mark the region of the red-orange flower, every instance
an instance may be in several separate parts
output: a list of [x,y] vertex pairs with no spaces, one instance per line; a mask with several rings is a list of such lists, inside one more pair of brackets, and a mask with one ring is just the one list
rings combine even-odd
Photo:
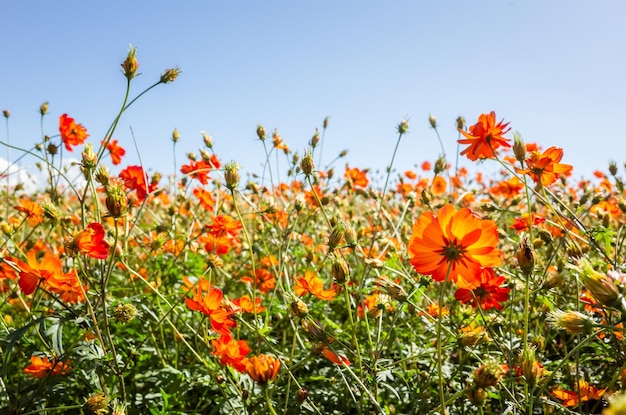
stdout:
[[207,234],[202,236],[199,240],[205,243],[205,249],[209,254],[223,255],[227,254],[230,250],[234,241],[226,237],[217,237],[211,234]]
[[94,222],[89,224],[86,228],[75,235],[71,245],[81,252],[96,259],[104,259],[108,258],[109,252],[109,244],[104,240],[105,232],[103,226],[99,223]]
[[304,277],[300,277],[296,282],[294,289],[295,295],[302,296],[310,293],[320,299],[329,301],[335,298],[336,294],[334,289],[328,290],[324,289],[324,282],[317,276],[315,272],[306,269]]
[[563,401],[562,404],[567,407],[574,407],[581,403],[593,400],[600,400],[608,388],[598,390],[596,387],[589,385],[584,379],[580,379],[575,386],[574,391],[565,390],[558,388],[552,392],[552,395],[558,399]]
[[524,185],[517,177],[513,177],[508,180],[504,180],[497,183],[488,191],[495,196],[501,196],[508,199],[511,199],[518,194],[519,194],[524,187]]
[[542,153],[538,151],[533,151],[525,161],[527,169],[516,169],[519,174],[528,174],[536,184],[540,182],[543,185],[549,185],[555,182],[561,174],[567,174],[574,168],[570,165],[560,163],[563,156],[563,150],[554,146],[549,148]]
[[215,203],[215,199],[212,194],[212,193],[202,188],[194,188],[193,191],[194,196],[198,199],[202,207],[209,211],[213,210]]
[[82,287],[75,270],[70,271],[70,272],[62,274],[54,274],[46,279],[46,286],[50,292],[60,295],[62,301],[66,303],[74,304],[85,301],[85,296],[84,294],[88,289],[87,285]]
[[48,376],[55,376],[68,373],[71,369],[71,368],[67,362],[62,362],[56,359],[51,360],[47,357],[31,356],[31,364],[24,369],[23,372],[35,378],[42,379]]
[[249,276],[242,277],[242,282],[251,284],[256,286],[258,290],[264,293],[268,292],[275,288],[276,283],[276,279],[273,273],[265,269],[261,268],[255,268],[255,279]]
[[480,158],[490,158],[495,156],[494,151],[501,146],[504,147],[510,147],[507,138],[503,137],[510,129],[507,123],[500,122],[496,124],[496,115],[493,111],[488,114],[481,114],[476,124],[469,127],[469,132],[465,132],[462,128],[458,131],[466,138],[457,140],[459,144],[466,144],[470,145],[459,154],[466,155],[470,160],[474,161]]
[[368,173],[357,168],[351,168],[347,165],[345,170],[344,177],[348,183],[350,183],[353,187],[358,188],[366,188],[369,183],[366,173]]
[[226,215],[216,216],[212,218],[212,224],[206,226],[208,233],[216,237],[220,237],[229,236],[236,238],[240,229],[242,228],[242,224],[238,220],[234,219],[230,216]]
[[76,124],[73,118],[69,117],[66,113],[60,116],[59,132],[60,131],[61,138],[65,146],[68,151],[73,151],[72,146],[83,144],[89,135],[85,127],[80,124]]
[[[183,165],[179,171],[184,174],[196,179],[204,185],[208,184],[210,178],[209,173],[214,167],[212,162],[208,162],[203,160],[197,161],[192,161],[187,165]],[[216,162],[219,163],[217,160],[216,158]]]
[[231,318],[233,311],[226,310],[222,305],[223,295],[221,290],[206,284],[198,283],[196,291],[193,298],[186,298],[186,306],[193,311],[199,311],[208,316],[214,330],[223,335],[229,333],[231,327],[235,327],[236,323]]
[[157,183],[152,183],[148,184],[146,174],[141,166],[129,166],[120,172],[119,177],[122,179],[127,190],[136,190],[138,199],[142,200],[144,199],[157,188]]
[[251,378],[260,385],[265,385],[270,381],[276,378],[280,369],[280,360],[272,356],[261,354],[247,359],[246,364],[246,371]]
[[499,303],[507,301],[510,289],[501,286],[505,281],[505,277],[495,275],[493,268],[484,268],[480,275],[480,285],[472,290],[460,288],[455,292],[455,298],[459,301],[465,304],[470,304],[475,308],[479,306],[484,310],[493,308],[502,309],[502,305]]
[[246,371],[246,355],[251,352],[246,340],[241,340],[235,341],[230,333],[226,334],[223,334],[219,339],[211,341],[214,348],[213,354],[220,357],[220,363],[231,366],[234,369],[242,373]]
[[118,145],[118,140],[112,140],[107,144],[107,149],[109,152],[113,165],[118,165],[121,163],[121,159],[125,154],[125,149],[122,147]]
[[339,365],[344,365],[349,366],[352,364],[347,357],[338,354],[333,351],[325,344],[323,344],[320,349],[321,354],[327,359],[333,363]]
[[19,270],[19,279],[18,283],[22,292],[27,295],[33,294],[40,280],[46,280],[52,278],[58,277],[62,278],[64,274],[62,268],[61,260],[47,251],[39,263],[37,257],[36,251],[32,250],[27,253],[26,262],[20,260],[16,260],[16,265]]
[[30,226],[33,227],[43,222],[43,208],[38,204],[28,199],[22,198],[21,197],[19,206],[15,206],[14,209],[26,214],[27,221]]
[[458,211],[450,204],[446,204],[435,214],[431,212],[422,213],[413,226],[413,232],[408,244],[408,248],[412,258],[410,262],[416,271],[422,274],[431,276],[436,281],[450,280],[456,282],[458,286],[462,288],[473,289],[480,285],[480,278],[481,268],[496,266],[501,263],[501,251],[497,249],[498,235],[495,222],[488,220],[483,220],[478,217],[468,208],[463,208]]
[[519,233],[523,231],[526,231],[530,229],[530,217],[532,217],[532,226],[535,227],[545,222],[545,218],[534,214],[525,213],[520,216],[515,218],[513,223],[510,227],[515,230]]

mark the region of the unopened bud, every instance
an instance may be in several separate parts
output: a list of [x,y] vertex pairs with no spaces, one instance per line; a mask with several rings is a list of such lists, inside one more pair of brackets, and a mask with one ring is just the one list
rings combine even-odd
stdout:
[[589,261],[585,260],[581,260],[577,269],[581,272],[580,277],[583,284],[591,293],[594,298],[604,305],[610,307],[617,305],[621,296],[620,292],[612,278],[605,274],[595,270]]
[[57,154],[58,150],[58,146],[51,143],[49,143],[46,149],[48,154],[49,154],[53,156]]
[[301,405],[307,400],[308,396],[308,391],[305,389],[301,389],[303,388],[296,390],[296,401],[298,405]]
[[588,316],[577,311],[571,311],[567,312],[560,310],[554,310],[547,315],[547,320],[551,325],[557,329],[566,331],[573,334],[580,333],[586,334],[591,332],[594,324],[593,320]]
[[344,258],[340,256],[333,255],[331,261],[331,274],[335,282],[340,284],[345,282],[350,273],[348,265]]
[[440,173],[441,173],[447,169],[447,163],[445,158],[446,157],[442,155],[436,160],[434,168],[434,174],[436,175]]
[[312,340],[322,340],[326,337],[324,333],[323,329],[321,325],[318,321],[307,319],[301,319],[301,325],[308,337]]
[[258,137],[261,141],[264,141],[266,138],[266,131],[263,125],[258,125],[256,132]]
[[93,150],[93,144],[91,143],[86,144],[83,152],[82,153],[82,167],[88,170],[91,170],[95,168],[97,164],[97,156]]
[[316,129],[314,134],[311,139],[310,144],[312,148],[315,148],[319,142],[320,140],[320,136],[318,130]]
[[224,167],[224,175],[226,183],[227,188],[232,191],[236,189],[238,185],[240,180],[239,173],[239,165],[234,162],[229,162]]
[[42,104],[41,105],[39,111],[42,116],[47,114],[48,112],[49,107],[49,103],[47,101]]
[[4,111],[3,109],[3,114],[6,119],[8,119],[9,118],[11,113],[10,112],[9,110],[5,109]]
[[388,278],[383,276],[376,281],[390,297],[395,300],[399,302],[404,302],[408,299],[408,295],[404,288],[398,284],[392,281]]
[[132,79],[136,76],[136,72],[139,66],[136,56],[137,46],[136,48],[131,45],[125,61],[121,65],[124,74],[128,80]]
[[304,174],[308,176],[311,175],[314,170],[314,164],[311,149],[307,149],[305,152],[304,156],[301,161],[300,166]]
[[409,128],[409,124],[407,119],[404,119],[398,124],[397,129],[398,133],[402,135],[403,135],[407,133]]
[[437,127],[437,122],[436,117],[431,114],[429,116],[429,122],[432,128],[436,129]]
[[292,302],[290,305],[290,311],[293,316],[302,318],[306,316],[308,313],[308,307],[306,303],[299,298],[296,297]]
[[477,369],[474,373],[474,384],[480,388],[484,388],[497,385],[500,380],[505,373],[505,371],[502,366],[494,362],[490,362],[484,364]]
[[458,130],[464,130],[465,128],[466,122],[464,118],[465,117],[459,116],[456,120],[456,126]]
[[521,135],[515,133],[514,137],[513,150],[516,160],[520,162],[521,163],[523,163],[526,157],[526,146],[521,137]]
[[201,132],[201,133],[205,146],[210,149],[213,147],[213,140],[211,136],[209,135],[204,131]]
[[536,260],[536,255],[531,245],[528,237],[524,237],[520,243],[518,250],[516,254],[519,266],[523,273],[528,274],[532,273]]
[[332,231],[328,241],[329,250],[332,251],[342,242],[346,229],[346,223],[343,221],[339,221]]
[[161,75],[160,80],[161,83],[170,83],[177,79],[181,72],[182,71],[178,68],[170,68],[172,69],[168,69]]
[[117,218],[125,216],[128,212],[128,201],[124,190],[124,186],[122,181],[118,179],[111,179],[109,185],[105,187],[106,198],[105,201],[106,206],[109,213],[112,217]]
[[172,133],[172,140],[175,144],[180,138],[180,132],[175,128]]
[[108,167],[104,165],[100,165],[96,170],[94,177],[96,181],[97,182],[106,187],[109,183],[110,175]]
[[609,164],[609,173],[613,176],[615,176],[617,174],[618,168],[617,170],[617,165],[615,161],[610,161]]
[[108,407],[110,402],[110,398],[108,398],[104,393],[100,392],[90,396],[85,403],[85,407],[87,408],[88,412],[94,414],[98,415],[102,415],[108,412]]

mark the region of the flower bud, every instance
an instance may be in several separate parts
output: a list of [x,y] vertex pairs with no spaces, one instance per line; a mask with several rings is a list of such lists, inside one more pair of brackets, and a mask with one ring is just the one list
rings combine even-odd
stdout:
[[266,138],[266,131],[263,125],[258,125],[257,128],[256,132],[258,137],[261,141],[264,141]]
[[340,284],[345,282],[348,277],[350,273],[348,265],[344,258],[333,254],[331,261],[331,274],[335,282]]
[[298,405],[301,405],[307,400],[308,396],[308,391],[305,389],[301,389],[303,388],[296,390],[296,403],[297,401]]
[[174,81],[180,75],[181,71],[179,68],[170,68],[172,69],[168,69],[161,75],[160,80],[161,83],[170,83]]
[[306,316],[308,313],[308,306],[300,298],[296,297],[295,297],[293,301],[291,302],[290,307],[290,311],[293,316],[302,318]]
[[609,173],[613,176],[615,176],[617,174],[618,168],[617,170],[617,165],[615,161],[610,161],[609,164]]
[[204,143],[207,148],[212,149],[213,145],[213,141],[212,137],[208,135],[205,131],[202,131],[201,133],[203,140]]
[[522,351],[520,357],[520,361],[521,371],[526,380],[531,387],[535,385],[537,379],[543,374],[543,370],[537,361],[535,355],[535,347],[529,347]]
[[581,272],[580,277],[583,284],[591,293],[594,298],[604,305],[610,307],[616,306],[619,303],[621,295],[615,283],[612,278],[605,274],[594,270],[590,262],[584,259],[579,262],[577,269]]
[[339,221],[332,231],[328,241],[329,250],[332,251],[342,242],[346,229],[346,223],[343,221]]
[[591,332],[594,322],[590,317],[577,311],[571,311],[567,312],[560,310],[554,310],[548,314],[547,319],[552,326],[557,329],[566,331],[573,334],[580,333],[586,334]]
[[404,119],[398,124],[397,129],[398,133],[402,135],[403,135],[407,133],[409,128],[409,124],[407,119]]
[[41,205],[43,212],[43,216],[50,220],[51,223],[56,224],[61,219],[60,213],[56,205],[49,200],[45,200]]
[[347,246],[351,248],[355,248],[357,246],[358,242],[357,234],[353,227],[351,225],[347,224],[346,225],[344,236],[345,242]]
[[314,170],[314,164],[311,149],[307,149],[301,161],[300,166],[304,174],[308,176],[311,175]]
[[531,245],[528,237],[524,237],[520,243],[518,250],[516,254],[519,266],[523,273],[528,274],[532,273],[536,260],[536,255]]
[[441,155],[436,161],[434,167],[434,174],[436,175],[440,173],[441,173],[447,169],[447,163],[445,157],[446,156]]
[[431,114],[429,116],[429,120],[430,126],[434,129],[438,128],[437,127],[437,124],[436,117]]
[[322,340],[326,337],[324,333],[321,325],[318,321],[307,319],[301,319],[301,325],[308,337],[312,340]]
[[88,170],[91,170],[95,168],[97,164],[97,156],[93,150],[93,144],[91,143],[86,144],[83,152],[82,153],[82,161],[81,163],[82,167]]
[[49,107],[49,103],[47,101],[42,104],[41,105],[39,111],[42,116],[47,114],[48,112]]
[[524,143],[519,134],[515,134],[514,137],[513,150],[516,160],[520,162],[521,163],[523,163],[526,157],[526,147]]
[[398,284],[392,281],[388,277],[382,276],[376,281],[390,297],[395,300],[399,302],[404,302],[408,299],[408,295],[404,288]]
[[314,134],[311,139],[310,144],[311,147],[314,148],[316,147],[320,140],[320,136],[318,130],[316,129]]
[[240,179],[239,174],[239,165],[234,162],[229,162],[224,167],[224,175],[226,183],[227,188],[232,191],[236,189],[239,184]]
[[131,44],[129,51],[125,60],[121,65],[124,74],[128,80],[132,79],[136,76],[136,72],[139,66],[136,56],[137,47],[133,48]]
[[458,130],[463,130],[465,129],[466,121],[463,116],[459,116],[456,120],[456,126]]
[[474,386],[476,385],[472,385],[466,389],[466,393],[465,391],[466,396],[471,403],[479,407],[484,405],[486,401],[487,397],[487,392],[482,388]]
[[124,190],[124,186],[122,181],[118,179],[111,179],[109,185],[105,187],[106,198],[105,201],[106,206],[109,213],[112,217],[117,218],[125,216],[128,212],[128,201]]
[[175,128],[172,133],[172,140],[175,144],[180,138],[180,134],[179,131]]
[[47,153],[53,156],[57,154],[59,146],[58,148],[58,146],[51,143],[49,143],[46,149]]
[[10,116],[10,111],[6,109],[4,111],[3,109],[3,114],[6,119],[8,119]]
[[484,364],[477,369],[474,373],[474,384],[480,388],[484,388],[497,385],[500,380],[505,373],[505,371],[502,366],[494,362],[490,362]]
[[97,182],[106,187],[109,183],[110,177],[110,173],[108,167],[104,165],[101,165],[96,169],[94,179],[95,177],[96,183]]

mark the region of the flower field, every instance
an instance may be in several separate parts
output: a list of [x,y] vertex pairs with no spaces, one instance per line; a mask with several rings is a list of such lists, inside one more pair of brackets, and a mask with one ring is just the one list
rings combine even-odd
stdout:
[[[486,112],[476,120],[457,119],[457,148],[413,171],[395,172],[392,162],[410,128],[407,120],[399,121],[388,170],[377,175],[366,169],[341,164],[342,152],[329,169],[318,166],[329,121],[325,118],[305,151],[293,151],[277,131],[255,130],[266,160],[262,173],[242,178],[237,163],[221,160],[211,137],[203,132],[198,138],[198,153],[189,154],[174,176],[165,177],[124,161],[126,144],[114,139],[118,120],[152,88],[174,82],[181,72],[170,68],[151,86],[133,98],[128,94],[139,65],[133,48],[121,66],[128,85],[123,105],[103,137],[93,137],[87,127],[67,113],[53,118],[47,103],[41,106],[42,137],[31,150],[2,140],[2,147],[37,158],[48,182],[35,192],[4,182],[1,195],[0,332],[1,369],[0,414],[440,414],[626,414],[626,344],[623,338],[626,303],[623,293],[626,284],[624,214],[626,207],[622,169],[612,162],[590,180],[574,179],[575,166],[567,164],[567,150],[544,143],[527,142],[496,112]],[[78,154],[84,181],[75,186],[61,166],[61,158]],[[498,171],[490,178],[461,166],[487,162]],[[430,117],[434,140],[439,138],[436,118]],[[10,132],[10,111],[3,111]],[[172,135],[174,150],[179,137],[176,130]]]

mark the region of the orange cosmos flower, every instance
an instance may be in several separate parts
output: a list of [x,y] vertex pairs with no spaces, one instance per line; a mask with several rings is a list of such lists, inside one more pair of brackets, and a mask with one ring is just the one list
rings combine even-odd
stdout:
[[523,231],[530,230],[531,222],[530,218],[532,218],[532,226],[535,227],[541,224],[545,223],[546,219],[542,217],[534,214],[523,213],[520,217],[515,217],[513,224],[509,227],[515,230],[519,233]]
[[300,277],[296,282],[296,284],[293,289],[297,296],[301,297],[307,294],[312,294],[321,300],[331,301],[337,294],[334,290],[324,290],[324,282],[312,271],[308,270],[304,272],[304,277]]
[[475,308],[479,306],[484,310],[495,308],[499,310],[503,308],[500,303],[506,301],[508,297],[510,289],[501,286],[505,281],[505,277],[495,275],[493,268],[484,268],[480,275],[480,285],[472,290],[460,288],[455,292],[455,299],[465,304],[470,304]]
[[65,274],[55,274],[46,279],[46,287],[52,292],[60,295],[61,299],[66,303],[74,304],[85,301],[85,296],[83,293],[89,289],[85,284],[81,289],[81,285],[75,270],[73,270]]
[[261,354],[247,359],[246,364],[246,371],[253,380],[262,386],[266,385],[270,381],[276,378],[280,369],[280,360],[272,356]]
[[112,140],[107,144],[107,149],[109,152],[113,165],[118,165],[121,163],[121,159],[125,154],[125,149],[122,147],[118,145],[118,140]]
[[[204,185],[208,184],[210,178],[209,173],[214,168],[211,162],[202,160],[198,161],[192,161],[187,165],[183,165],[179,171],[184,174],[197,179],[200,183]],[[219,163],[217,160],[216,158],[216,162]]]
[[198,240],[205,243],[205,250],[209,253],[219,255],[224,255],[228,253],[232,247],[233,241],[226,237],[216,237],[210,234],[202,235]]
[[94,222],[89,224],[85,229],[77,233],[67,247],[71,251],[78,251],[97,259],[104,259],[108,258],[109,252],[109,244],[104,240],[105,232],[103,226],[99,223]]
[[443,194],[446,190],[447,184],[445,180],[442,176],[435,176],[432,183],[431,188],[433,195],[439,195]]
[[529,156],[525,161],[527,169],[516,169],[519,174],[528,174],[535,183],[540,183],[545,186],[554,183],[560,175],[569,173],[574,168],[570,165],[559,163],[563,156],[563,149],[555,147],[550,147],[542,153],[535,151],[531,152]]
[[432,168],[432,166],[430,162],[428,161],[424,161],[421,165],[421,169],[424,171],[430,171]]
[[496,266],[501,263],[501,251],[496,248],[498,241],[498,235],[495,222],[488,220],[483,220],[478,217],[468,208],[463,208],[458,211],[450,204],[446,204],[435,214],[431,212],[423,212],[413,226],[413,232],[408,244],[408,248],[412,258],[410,262],[418,273],[431,276],[436,281],[452,280],[461,288],[473,289],[480,285],[481,268]]
[[313,271],[307,270],[305,273],[304,277],[300,277],[296,282],[294,289],[295,295],[302,296],[310,293],[320,299],[330,301],[337,295],[334,289],[328,290],[324,289],[324,283]]
[[34,292],[40,280],[46,280],[57,277],[63,278],[64,275],[60,259],[48,252],[46,252],[40,262],[37,261],[37,254],[34,249],[27,253],[26,262],[20,260],[16,260],[16,265],[19,270],[19,279],[18,283],[23,293],[29,295]]
[[230,236],[236,238],[240,229],[242,228],[242,223],[228,215],[224,215],[222,216],[216,216],[212,218],[212,225],[206,225],[207,232],[215,237],[219,237]]
[[[213,329],[222,335],[230,333],[230,328],[236,326],[236,322],[230,318],[233,312],[225,309],[222,304],[223,294],[221,290],[210,285],[199,283],[193,298],[186,298],[186,304],[189,309],[193,311],[199,311],[206,315],[210,318],[211,325]],[[207,291],[205,295],[205,290]]]
[[40,205],[25,198],[20,198],[20,206],[16,206],[13,208],[25,214],[29,225],[33,227],[43,222],[43,209]]
[[80,124],[76,124],[73,118],[69,117],[66,113],[60,116],[59,132],[60,131],[61,138],[67,150],[71,152],[73,151],[72,146],[83,144],[89,135],[84,127]]
[[265,310],[265,307],[260,305],[261,301],[261,298],[257,296],[255,299],[254,305],[249,295],[246,294],[241,297],[237,299],[232,300],[233,304],[235,304],[242,312],[253,313],[256,311],[257,313]]
[[349,184],[356,188],[365,188],[369,185],[369,181],[366,175],[367,172],[361,170],[357,168],[350,168],[347,164],[345,169],[344,177]]
[[137,196],[140,200],[144,200],[147,196],[149,194],[155,191],[157,187],[157,183],[152,183],[148,184],[146,174],[141,166],[129,166],[120,172],[119,177],[122,179],[127,190],[136,190]]
[[67,362],[62,362],[56,359],[51,360],[47,357],[31,356],[31,364],[24,369],[23,372],[35,378],[42,379],[48,376],[55,376],[68,373],[71,369]]
[[584,380],[580,379],[575,386],[574,391],[565,390],[558,388],[552,392],[552,395],[558,399],[563,401],[562,404],[567,407],[574,407],[581,403],[593,400],[600,400],[607,390],[607,388],[599,390],[595,387],[590,385]]
[[261,268],[255,268],[255,279],[249,276],[245,276],[241,278],[242,282],[247,283],[254,285],[258,288],[260,292],[266,293],[270,291],[275,288],[276,283],[276,279],[273,273],[265,269]]
[[321,343],[318,349],[324,357],[333,363],[339,365],[345,365],[350,367],[351,363],[347,357],[338,354],[333,351],[325,344]]
[[497,183],[489,190],[492,195],[497,196],[501,196],[508,199],[511,199],[522,191],[524,187],[524,185],[517,177],[513,177],[508,180],[504,180]]
[[195,188],[193,191],[194,196],[199,200],[201,206],[205,209],[211,211],[215,204],[215,199],[212,194],[212,193],[201,188]]
[[220,363],[231,366],[234,369],[242,373],[246,371],[246,355],[251,352],[246,340],[241,340],[235,341],[232,337],[230,333],[226,334],[223,334],[219,339],[211,341],[214,348],[212,354],[220,357]]
[[494,151],[501,146],[504,147],[510,147],[507,138],[503,137],[511,128],[507,129],[508,123],[500,122],[496,124],[496,116],[494,111],[488,114],[481,114],[476,124],[469,127],[469,132],[465,132],[462,128],[458,131],[466,138],[457,140],[459,144],[466,144],[470,145],[459,154],[466,155],[470,160],[475,161],[480,158],[490,158],[495,156]]

